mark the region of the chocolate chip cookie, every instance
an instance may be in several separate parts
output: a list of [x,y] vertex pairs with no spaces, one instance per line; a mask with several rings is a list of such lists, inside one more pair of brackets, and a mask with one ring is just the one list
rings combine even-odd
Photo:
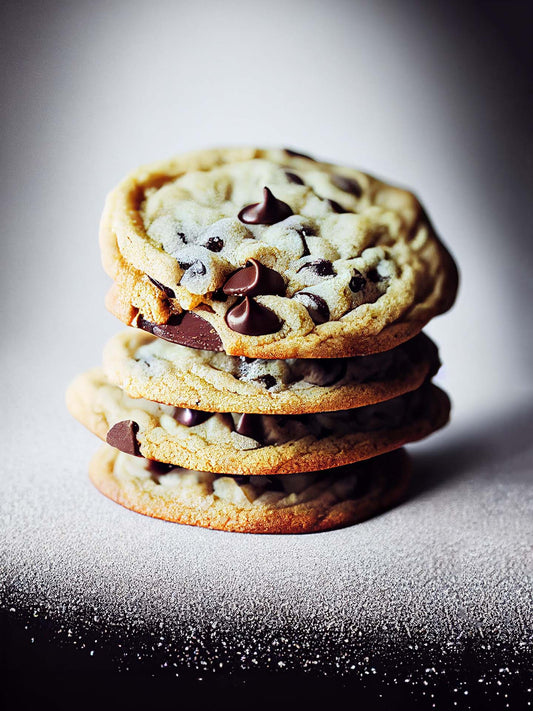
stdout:
[[104,349],[104,370],[111,383],[119,386],[132,397],[139,397],[175,406],[215,412],[239,412],[269,414],[298,414],[350,409],[390,399],[421,386],[424,381],[435,374],[440,364],[436,347],[428,337],[422,334],[390,351],[364,356],[332,359],[254,359],[177,345],[136,329],[130,329],[115,336]]
[[203,150],[139,169],[126,178],[108,197],[101,225],[101,244],[104,266],[116,283],[106,302],[113,313],[128,323],[175,343],[254,358],[324,358],[362,355],[387,350],[415,335],[433,317],[452,306],[457,288],[457,272],[452,258],[437,237],[418,200],[412,194],[355,170],[313,160],[286,150],[244,149]]
[[216,413],[170,406],[138,398],[131,398],[122,390],[108,381],[102,369],[96,368],[76,378],[67,393],[67,403],[71,413],[96,435],[123,452],[199,471],[249,475],[290,474],[324,469],[348,464],[387,452],[428,435],[445,424],[448,419],[450,405],[447,396],[435,386],[426,384],[417,390],[381,403],[343,411],[297,415],[265,415],[241,413]]
[[404,497],[410,478],[409,460],[403,449],[367,461],[330,470],[286,476],[228,476],[188,470],[128,455],[104,444],[90,463],[90,478],[97,488],[110,499],[139,513],[169,521],[223,530],[253,533],[304,533],[327,530],[360,522],[392,506]]

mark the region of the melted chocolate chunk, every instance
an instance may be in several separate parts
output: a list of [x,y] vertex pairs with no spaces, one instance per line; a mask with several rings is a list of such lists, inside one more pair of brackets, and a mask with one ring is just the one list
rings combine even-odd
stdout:
[[321,277],[335,276],[336,272],[333,266],[331,261],[323,259],[319,259],[309,262],[308,262],[298,269],[298,272],[308,269],[317,275]]
[[376,268],[373,268],[367,272],[367,277],[371,282],[376,283],[383,281],[385,278],[380,274]]
[[224,294],[222,289],[217,289],[212,295],[212,299],[215,301],[222,302],[226,302],[228,298],[227,295]]
[[269,389],[275,386],[277,381],[275,377],[270,374],[266,374],[261,376],[260,376],[256,379],[267,389]]
[[148,460],[147,470],[154,474],[158,476],[166,474],[176,468],[176,465],[157,461],[155,460]]
[[176,408],[175,410],[174,417],[178,422],[188,427],[193,427],[202,423],[211,417],[215,413],[185,408]]
[[345,376],[347,368],[346,363],[344,359],[334,359],[312,359],[306,360],[304,364],[305,368],[303,378],[304,381],[317,386],[329,386],[340,380]]
[[263,188],[263,201],[259,203],[251,204],[243,208],[238,215],[238,219],[245,224],[258,224],[271,225],[279,222],[294,214],[292,210],[288,204],[276,198],[267,186]]
[[349,287],[352,292],[357,293],[365,287],[366,281],[362,274],[357,270],[355,270],[351,279],[349,283]]
[[361,187],[355,179],[344,176],[338,174],[334,174],[331,178],[332,183],[341,190],[351,194],[358,198],[360,198],[363,192]]
[[165,286],[159,282],[148,275],[147,275],[149,280],[159,289],[165,293],[167,297],[171,298],[175,298],[175,292],[170,288]]
[[204,319],[190,312],[185,313],[170,317],[166,324],[155,324],[148,321],[139,315],[136,323],[137,327],[147,331],[158,337],[168,341],[193,348],[218,352],[223,351],[222,341],[212,326]]
[[290,182],[294,184],[303,185],[305,184],[302,178],[296,174],[292,172],[288,171],[285,171],[285,175],[289,181]]
[[285,153],[290,156],[293,157],[298,157],[303,158],[316,162],[316,160],[312,157],[306,154],[294,151],[294,150],[288,148],[284,148]]
[[228,311],[226,315],[226,322],[230,329],[236,332],[246,335],[257,336],[276,332],[280,330],[282,323],[276,314],[271,310],[259,304],[246,295],[243,300]]
[[322,324],[329,320],[330,315],[329,308],[326,301],[321,297],[313,293],[300,291],[294,296],[298,301],[304,305],[315,324]]
[[247,413],[241,415],[236,427],[236,431],[243,436],[249,437],[259,442],[263,442],[264,432],[262,416],[257,414],[245,414]]
[[204,246],[209,250],[213,252],[220,252],[224,246],[224,242],[221,237],[215,236],[211,236],[207,241]]
[[106,442],[110,445],[129,455],[137,456],[141,456],[138,442],[136,436],[139,430],[139,426],[134,420],[126,420],[116,423],[108,432],[106,438]]
[[149,462],[147,466],[147,470],[150,474],[150,479],[156,484],[161,485],[161,478],[170,472],[176,469],[176,465],[164,463],[153,460],[149,460]]
[[333,200],[327,198],[327,202],[330,207],[335,213],[342,214],[346,213],[351,212],[351,211],[345,208],[337,202]]
[[228,295],[248,296],[265,295],[285,295],[285,282],[278,272],[263,265],[255,259],[249,259],[245,267],[239,270],[229,278],[223,287],[223,292]]

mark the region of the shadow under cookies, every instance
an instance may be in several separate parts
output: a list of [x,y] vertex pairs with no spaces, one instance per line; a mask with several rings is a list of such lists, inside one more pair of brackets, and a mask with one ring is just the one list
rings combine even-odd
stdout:
[[[465,475],[480,477],[502,477],[502,483],[533,478],[533,453],[530,459],[531,465],[525,468],[521,466],[514,466],[521,456],[533,449],[533,402],[527,402],[515,407],[510,411],[501,412],[496,416],[479,419],[473,424],[460,430],[460,423],[455,425],[455,431],[445,438],[435,447],[423,451],[411,450],[413,466],[413,479],[409,499],[428,492]],[[450,427],[454,427],[453,420]]]

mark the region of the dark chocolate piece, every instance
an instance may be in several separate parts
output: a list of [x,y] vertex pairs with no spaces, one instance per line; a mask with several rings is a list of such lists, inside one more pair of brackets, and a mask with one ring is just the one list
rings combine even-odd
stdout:
[[367,273],[367,277],[370,281],[374,283],[378,283],[384,280],[385,278],[378,272],[377,268],[371,268]]
[[288,204],[276,198],[269,189],[268,187],[263,187],[263,202],[247,205],[238,213],[238,219],[245,224],[258,224],[271,225],[279,222],[294,214],[292,210]]
[[290,156],[293,157],[298,157],[303,158],[316,162],[316,160],[312,157],[306,154],[299,152],[293,150],[288,148],[284,148],[285,153]]
[[223,290],[219,288],[212,294],[212,299],[215,301],[222,302],[226,302],[228,298],[223,292]]
[[335,276],[336,272],[333,266],[331,261],[319,258],[319,259],[309,262],[308,262],[298,269],[298,273],[299,272],[305,269],[309,269],[319,276],[322,277]]
[[247,413],[241,415],[236,427],[236,431],[243,436],[249,437],[259,442],[263,442],[264,432],[262,419],[262,415],[256,414],[245,414]]
[[106,442],[110,445],[129,455],[137,456],[141,456],[138,442],[136,436],[139,430],[139,424],[132,420],[125,420],[117,423],[111,427],[106,436]]
[[165,293],[167,297],[171,298],[175,298],[175,292],[170,288],[165,286],[159,282],[148,275],[147,275],[149,280],[159,289]]
[[304,250],[303,249],[302,257],[308,256],[311,254],[306,238],[312,236],[316,236],[316,232],[314,228],[308,226],[297,230],[302,242]]
[[159,476],[168,473],[173,470],[177,468],[177,466],[173,464],[161,462],[154,460],[148,460],[147,470],[154,474]]
[[351,212],[351,211],[345,208],[337,202],[331,199],[327,199],[327,202],[331,208],[335,213],[342,214],[346,213]]
[[146,468],[149,473],[150,471],[150,478],[153,482],[157,484],[161,484],[160,478],[177,468],[176,465],[160,462],[153,460],[149,460]]
[[202,423],[211,417],[215,413],[185,408],[176,408],[175,410],[174,417],[178,422],[188,427],[193,427]]
[[304,185],[305,184],[302,178],[296,174],[292,172],[289,171],[285,171],[285,175],[289,181],[289,182],[300,185]]
[[349,287],[353,293],[357,293],[365,287],[366,281],[362,274],[358,270],[354,270],[353,275],[349,283]]
[[228,311],[226,315],[226,322],[230,329],[236,332],[246,335],[257,336],[276,332],[280,330],[282,323],[276,314],[271,310],[259,304],[254,300],[245,295],[243,300]]
[[270,389],[276,385],[276,378],[270,374],[266,374],[258,377],[257,379],[266,389]]
[[338,174],[334,174],[331,178],[332,183],[337,187],[345,192],[349,193],[353,195],[358,198],[360,198],[363,192],[361,187],[355,179],[344,176]]
[[321,297],[313,293],[301,291],[296,293],[294,297],[304,305],[315,324],[320,324],[329,320],[330,315],[329,308],[326,301]]
[[212,351],[223,351],[222,341],[213,327],[204,319],[191,312],[186,312],[182,314],[171,316],[166,324],[155,324],[148,321],[140,314],[137,319],[136,326],[168,341],[193,348]]
[[206,242],[203,246],[204,246],[209,250],[213,252],[220,252],[224,246],[224,242],[222,238],[218,236],[211,236]]
[[265,295],[285,295],[285,282],[278,272],[263,265],[255,259],[249,259],[245,267],[239,270],[230,277],[223,287],[223,292],[228,295],[248,296]]

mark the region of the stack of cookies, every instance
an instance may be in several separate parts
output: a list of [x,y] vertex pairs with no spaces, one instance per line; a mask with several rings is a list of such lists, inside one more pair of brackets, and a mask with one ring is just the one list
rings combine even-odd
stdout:
[[233,531],[283,533],[318,531],[358,522],[396,503],[404,496],[409,480],[409,461],[401,445],[424,437],[448,422],[449,398],[429,381],[439,368],[437,348],[421,330],[432,317],[451,307],[457,288],[457,270],[414,195],[354,170],[320,162],[290,150],[244,149],[204,150],[141,168],[123,180],[107,199],[100,236],[104,267],[114,281],[106,302],[111,312],[132,328],[118,334],[105,348],[103,366],[78,377],[68,390],[67,402],[72,414],[106,443],[90,464],[90,478],[102,493],[132,510],[166,520]]

